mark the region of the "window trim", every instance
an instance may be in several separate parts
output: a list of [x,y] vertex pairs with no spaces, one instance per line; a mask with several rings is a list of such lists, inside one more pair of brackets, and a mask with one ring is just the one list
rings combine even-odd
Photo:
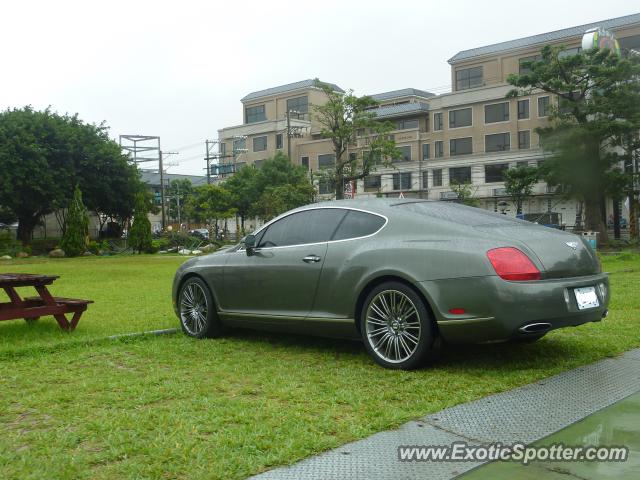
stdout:
[[[517,150],[530,150],[532,149],[531,145],[532,133],[532,129],[522,129],[524,130],[519,130],[517,131],[518,141],[518,146]],[[519,137],[520,132],[526,132],[528,131],[529,133],[529,147],[525,148],[521,148],[520,145],[520,135]]]
[[[472,155],[474,154],[473,143],[473,138],[475,138],[471,135],[468,135],[468,136],[452,138],[449,139],[449,157],[455,157],[459,156]],[[451,142],[454,141],[458,140],[462,140],[465,139],[471,139],[471,152],[467,153],[457,153],[454,155],[451,154]]]
[[[266,135],[260,135],[258,136],[254,136],[252,139],[252,151],[253,153],[267,151],[268,149],[268,136]],[[258,150],[255,149],[255,141],[260,138],[264,138],[264,149]]]
[[[445,131],[444,130],[444,111],[440,111],[442,112],[434,112],[433,115],[433,132]],[[441,117],[441,128],[437,129],[436,127],[436,123],[435,119],[436,115],[440,115]]]
[[[471,128],[474,126],[473,117],[473,106],[468,106],[470,107],[456,108],[447,111],[448,115],[448,123],[449,125],[448,130],[455,130],[465,128]],[[467,109],[471,110],[471,124],[469,125],[458,127],[451,127],[451,113],[454,112],[463,110],[467,110]]]
[[537,118],[548,118],[549,114],[544,115],[540,115],[540,99],[545,98],[549,99],[548,107],[551,107],[551,96],[549,95],[541,95],[543,96],[538,96],[536,100],[536,110]]
[[[369,210],[352,207],[336,206],[319,206],[315,207],[310,207],[285,213],[273,219],[264,225],[252,235],[257,236],[260,234],[272,224],[289,216],[294,214],[301,213],[306,211],[322,209],[331,209],[352,210],[375,215],[384,219],[385,221],[381,227],[373,233],[363,236],[337,240],[330,240],[323,242],[319,242],[281,246],[256,248],[255,251],[265,251],[279,249],[293,248],[301,246],[319,245],[333,243],[343,242],[367,238],[375,235],[385,228],[389,221],[388,217],[380,213],[374,212]],[[246,250],[240,242],[235,253],[241,252],[246,255]]]
[[[509,152],[512,150],[512,136],[510,131],[506,131],[504,132],[485,133],[484,136],[484,153],[491,154]],[[503,135],[508,133],[509,137],[509,150],[503,150],[487,151],[486,146],[487,148],[487,144],[486,142],[487,136],[498,135]]]
[[[511,120],[511,111],[510,107],[511,103],[509,100],[505,101],[503,99],[503,101],[484,104],[483,107],[483,121],[485,126],[488,125],[494,125],[504,123],[509,123]],[[501,104],[505,104],[505,102],[508,106],[508,115],[509,119],[495,122],[486,122],[486,107],[489,106]]]
[[[526,99],[517,100],[516,105],[516,113],[517,121],[526,121],[531,119],[531,103],[530,98],[526,98]],[[525,102],[525,100],[528,104],[528,113],[527,117],[521,118],[519,118],[519,103],[521,102]]]

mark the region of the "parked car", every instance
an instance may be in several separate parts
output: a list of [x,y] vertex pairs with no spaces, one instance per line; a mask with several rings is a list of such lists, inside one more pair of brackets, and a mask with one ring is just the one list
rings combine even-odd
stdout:
[[475,343],[514,340],[534,341],[554,329],[598,321],[606,316],[610,293],[607,274],[601,272],[595,253],[579,236],[460,204],[406,199],[338,200],[295,209],[276,218],[234,247],[185,262],[177,271],[173,283],[173,304],[185,334],[195,337],[216,337],[228,326],[361,339],[374,360],[385,367],[411,369],[435,359],[442,343]]
[[209,238],[209,231],[205,228],[201,228],[199,229],[190,230],[188,234],[195,236],[208,240]]

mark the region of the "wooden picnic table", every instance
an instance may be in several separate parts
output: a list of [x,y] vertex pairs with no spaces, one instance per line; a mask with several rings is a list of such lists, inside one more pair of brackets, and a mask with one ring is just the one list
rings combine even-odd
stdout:
[[[36,320],[41,316],[52,315],[64,331],[73,331],[76,327],[82,314],[93,301],[80,299],[53,297],[46,287],[52,284],[59,276],[32,274],[6,273],[0,275],[0,288],[4,289],[11,302],[0,303],[0,321],[17,319]],[[22,298],[15,289],[19,287],[34,287],[39,296]],[[69,313],[73,314],[70,322],[65,315]]]

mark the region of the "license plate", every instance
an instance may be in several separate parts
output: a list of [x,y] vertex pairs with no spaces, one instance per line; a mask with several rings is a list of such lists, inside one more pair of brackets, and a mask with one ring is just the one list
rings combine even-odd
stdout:
[[584,287],[580,288],[575,288],[574,291],[577,303],[578,309],[581,310],[598,307],[600,304],[596,292],[595,287]]

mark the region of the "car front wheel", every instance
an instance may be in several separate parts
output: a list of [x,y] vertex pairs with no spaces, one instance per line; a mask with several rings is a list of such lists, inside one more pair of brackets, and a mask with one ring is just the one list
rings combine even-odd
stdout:
[[396,282],[385,282],[372,290],[365,300],[361,315],[361,331],[366,349],[376,362],[387,368],[408,370],[417,368],[430,361],[434,360],[439,352],[440,342],[430,314],[421,298],[413,289],[402,283]]
[[182,329],[185,334],[197,338],[213,337],[219,336],[221,332],[221,328],[214,305],[212,294],[204,281],[197,277],[191,277],[184,282],[180,289],[178,300],[179,302],[179,313]]

